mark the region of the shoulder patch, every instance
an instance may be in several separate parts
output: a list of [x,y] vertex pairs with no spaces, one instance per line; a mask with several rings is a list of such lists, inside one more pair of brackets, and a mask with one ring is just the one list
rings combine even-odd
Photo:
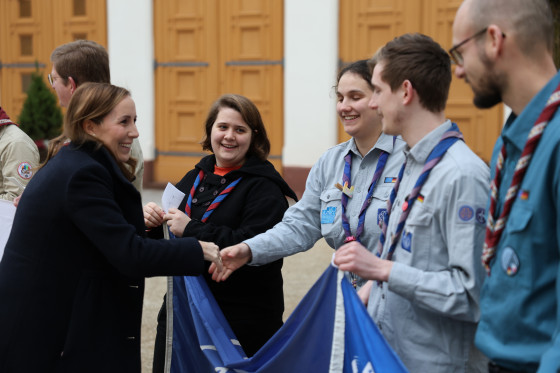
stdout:
[[30,164],[27,162],[23,162],[19,164],[17,172],[20,177],[27,180],[31,178],[33,174],[32,168]]
[[476,220],[478,224],[485,225],[486,223],[486,209],[481,207],[476,209]]
[[474,208],[468,205],[463,205],[459,207],[458,212],[458,216],[461,222],[469,222],[474,219],[475,213]]

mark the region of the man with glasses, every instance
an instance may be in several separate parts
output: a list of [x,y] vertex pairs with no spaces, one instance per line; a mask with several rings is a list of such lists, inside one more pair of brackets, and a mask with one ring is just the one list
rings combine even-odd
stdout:
[[[88,82],[110,83],[110,74],[108,53],[104,47],[95,42],[86,40],[79,40],[61,45],[54,49],[51,55],[52,69],[48,77],[49,82],[58,96],[59,102],[62,107],[67,107],[71,97],[80,84]],[[135,172],[136,177],[133,183],[137,190],[142,192],[142,186],[144,167],[143,155],[138,140],[134,139],[131,149],[131,156],[137,160],[137,164]]]
[[455,75],[466,80],[474,92],[474,102],[477,107],[488,108],[502,102],[512,109],[494,149],[491,165],[491,185],[486,234],[482,260],[488,274],[481,292],[481,318],[474,343],[491,359],[488,372],[560,372],[560,215],[560,115],[557,110],[560,99],[560,78],[552,57],[554,27],[550,9],[546,0],[465,0],[459,8],[453,26],[453,41],[456,45],[449,51],[456,64]]

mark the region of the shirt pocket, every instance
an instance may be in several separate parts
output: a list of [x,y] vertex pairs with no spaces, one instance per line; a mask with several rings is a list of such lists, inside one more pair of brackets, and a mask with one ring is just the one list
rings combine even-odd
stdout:
[[[534,261],[533,255],[537,255],[534,248],[539,245],[535,245],[535,241],[539,241],[530,232],[529,226],[533,217],[533,211],[528,207],[514,207],[511,212],[507,222],[499,244],[499,248],[496,252],[495,262],[492,269],[492,276],[497,275],[496,277],[505,279],[502,283],[506,286],[512,286],[512,289],[523,288],[530,288],[533,283],[532,267],[531,265]],[[512,274],[511,269],[516,267],[516,272]]]
[[369,230],[372,229],[379,234],[381,233],[381,224],[387,213],[387,200],[389,199],[392,188],[391,186],[377,186],[374,191],[372,195],[372,200],[367,210],[366,215],[365,228]]
[[389,199],[392,188],[392,186],[386,185],[388,186],[378,185],[377,185],[373,193],[373,198],[379,200],[383,201],[387,201]]
[[323,191],[320,196],[321,204],[320,218],[321,224],[321,232],[323,237],[328,238],[337,238],[342,235],[341,210],[341,191],[333,188]]
[[429,269],[430,250],[432,245],[431,228],[434,213],[416,202],[405,224],[396,252],[398,252],[398,261],[411,266],[421,269]]

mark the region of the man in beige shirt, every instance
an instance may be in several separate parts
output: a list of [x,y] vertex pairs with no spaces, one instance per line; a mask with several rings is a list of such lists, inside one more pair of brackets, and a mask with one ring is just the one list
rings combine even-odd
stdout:
[[31,138],[21,130],[18,127],[9,117],[4,110],[0,107],[0,199],[11,201],[16,197],[22,193],[25,187],[33,175],[36,168],[39,164],[39,153],[37,147]]

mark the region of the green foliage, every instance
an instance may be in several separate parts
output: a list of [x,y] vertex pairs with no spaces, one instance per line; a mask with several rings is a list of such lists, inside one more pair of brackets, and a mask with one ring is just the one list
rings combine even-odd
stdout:
[[50,88],[48,88],[42,76],[38,69],[32,74],[31,83],[27,92],[27,97],[24,103],[23,108],[18,120],[21,129],[26,133],[34,140],[50,139],[57,136],[61,133],[62,119],[62,114],[60,109],[57,104],[57,98]]

